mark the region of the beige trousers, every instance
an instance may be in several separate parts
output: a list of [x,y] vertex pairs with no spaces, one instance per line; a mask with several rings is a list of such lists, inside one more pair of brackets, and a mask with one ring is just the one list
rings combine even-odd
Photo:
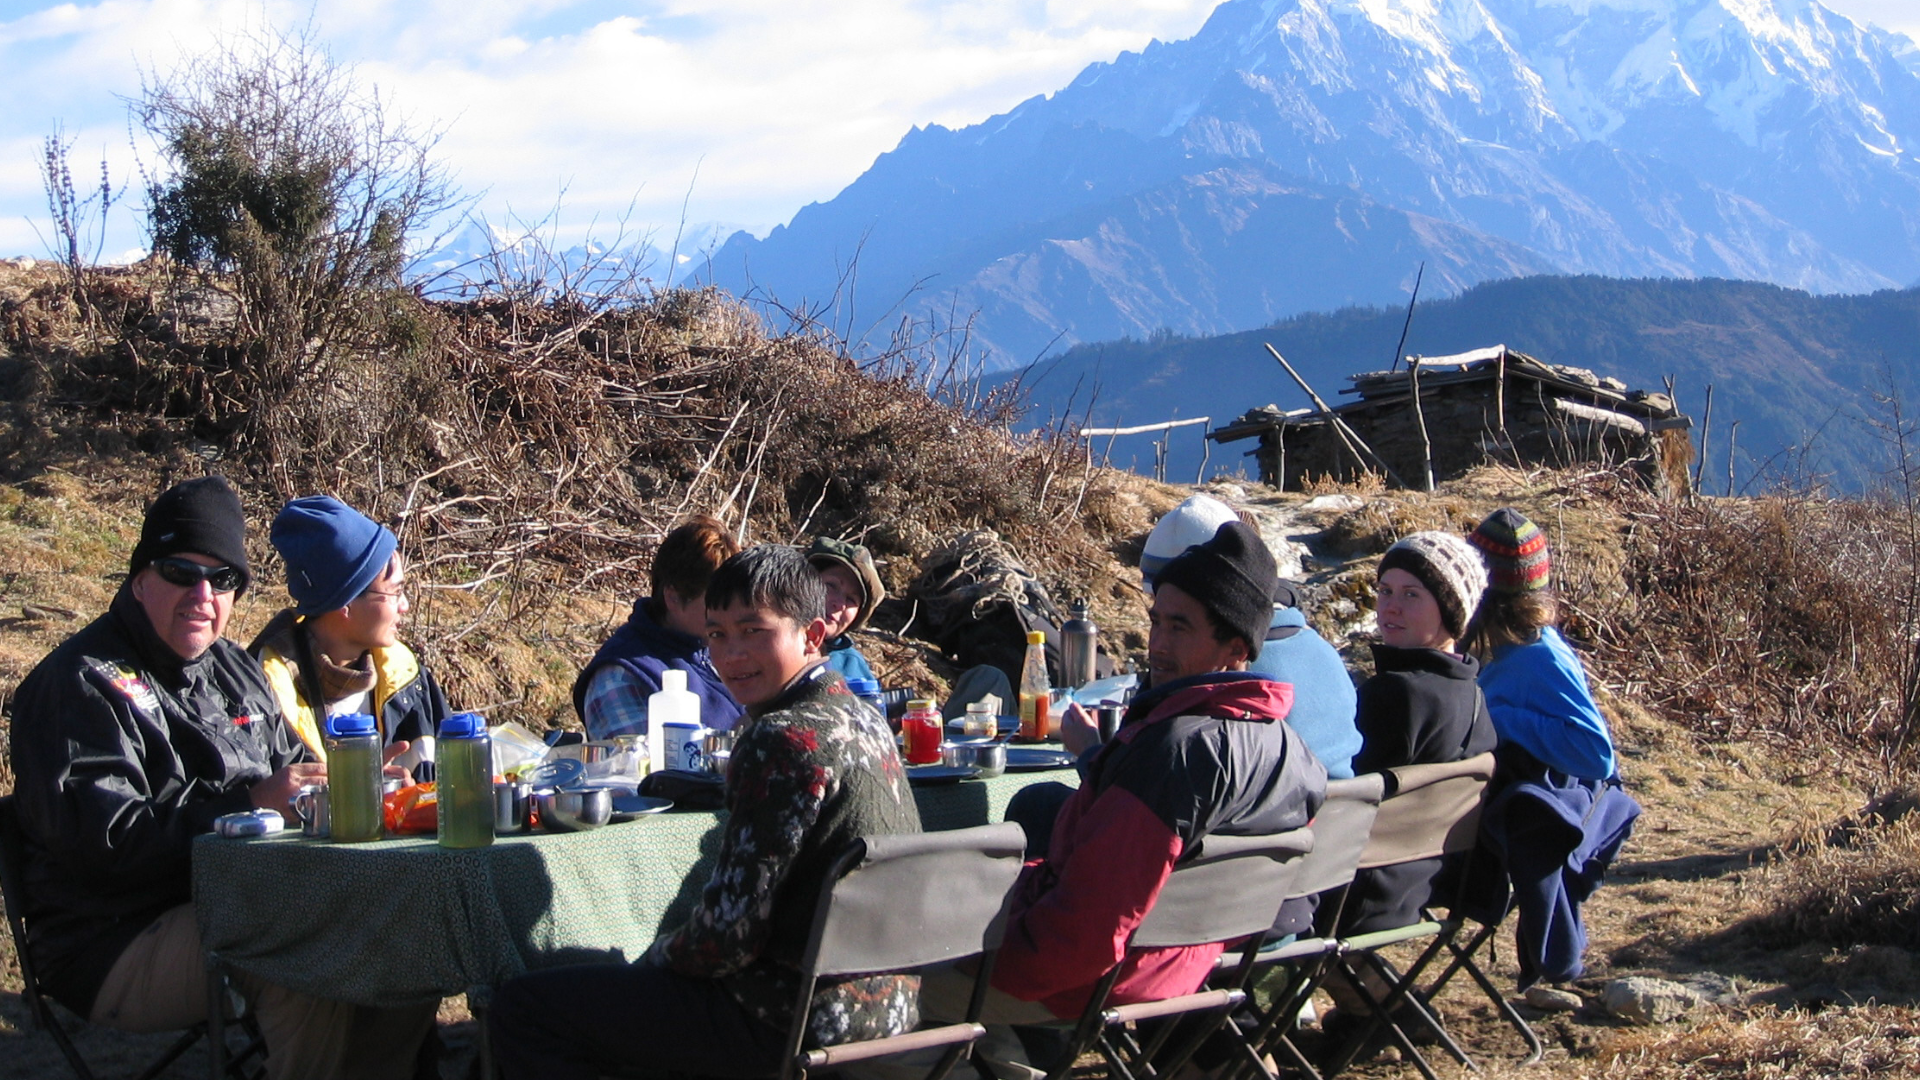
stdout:
[[[434,1004],[389,1008],[365,1007],[304,995],[237,972],[234,983],[250,1002],[268,1048],[267,1070],[271,1080],[328,1080],[335,1077],[375,1080],[406,1080],[413,1075],[415,1057],[438,1009]],[[96,997],[90,1023],[136,1032],[154,1032],[186,1028],[207,1019],[208,979],[200,937],[191,904],[168,910],[134,940],[116,962]]]

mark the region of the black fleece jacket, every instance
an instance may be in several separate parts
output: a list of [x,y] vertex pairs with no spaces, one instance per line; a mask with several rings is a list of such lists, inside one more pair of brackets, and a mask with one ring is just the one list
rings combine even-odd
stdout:
[[[1494,749],[1498,739],[1477,683],[1480,666],[1475,658],[1432,649],[1409,649],[1376,644],[1373,649],[1376,674],[1359,688],[1356,723],[1365,742],[1352,764],[1356,775],[1407,765],[1460,761]],[[1355,879],[1339,924],[1343,933],[1362,933],[1394,928],[1418,921],[1419,911],[1438,894],[1444,899],[1460,868],[1441,858],[1362,871]]]
[[194,836],[209,831],[216,816],[251,808],[249,787],[305,754],[286,726],[256,660],[224,638],[193,661],[183,661],[158,635],[125,584],[106,613],[57,647],[20,684],[11,703],[11,757],[19,816],[26,838],[26,878],[32,957],[49,994],[84,1017],[117,957],[141,930],[168,909],[190,901],[190,849]]

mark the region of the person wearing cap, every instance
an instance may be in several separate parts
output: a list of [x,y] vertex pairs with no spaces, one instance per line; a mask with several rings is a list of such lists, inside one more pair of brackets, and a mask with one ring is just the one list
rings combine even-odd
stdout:
[[1249,669],[1293,686],[1295,702],[1287,720],[1327,769],[1330,779],[1344,779],[1353,777],[1352,759],[1364,743],[1355,722],[1357,698],[1355,685],[1338,651],[1308,624],[1302,605],[1302,589],[1295,583],[1282,579],[1275,588],[1274,611],[1260,654],[1249,664]]
[[1486,517],[1467,538],[1486,560],[1489,588],[1467,637],[1467,648],[1484,662],[1478,679],[1499,741],[1495,788],[1480,819],[1484,847],[1499,859],[1514,894],[1516,955],[1522,991],[1540,980],[1563,984],[1582,975],[1586,936],[1580,909],[1630,834],[1641,808],[1623,789],[1610,732],[1593,699],[1582,664],[1558,629],[1558,610],[1551,587],[1551,562],[1545,533],[1518,511],[1503,507]]
[[[1372,773],[1404,765],[1458,761],[1493,750],[1498,740],[1478,687],[1479,662],[1458,651],[1458,644],[1479,605],[1486,583],[1486,571],[1476,550],[1455,534],[1434,531],[1414,533],[1391,546],[1379,562],[1376,610],[1380,643],[1372,648],[1376,674],[1359,688],[1356,722],[1365,743],[1352,762],[1357,773]],[[1443,862],[1433,859],[1366,871],[1355,878],[1342,918],[1342,932],[1359,933],[1408,925],[1430,898]]]
[[1490,577],[1486,596],[1467,638],[1467,647],[1483,664],[1478,681],[1504,752],[1520,749],[1544,766],[1576,778],[1605,781],[1617,773],[1617,758],[1608,726],[1593,699],[1584,667],[1558,628],[1559,610],[1551,585],[1551,561],[1545,534],[1532,522],[1511,508],[1500,508],[1485,518],[1467,538],[1483,557]]
[[[1486,588],[1486,572],[1477,551],[1458,535],[1429,530],[1413,534],[1391,545],[1378,564],[1376,612],[1380,642],[1372,648],[1376,674],[1358,688],[1356,721],[1364,744],[1352,762],[1356,773],[1365,774],[1407,765],[1459,761],[1494,749],[1497,740],[1477,683],[1479,661],[1457,650]],[[1338,932],[1351,935],[1398,928],[1419,921],[1419,913],[1436,892],[1436,878],[1460,870],[1455,860],[1435,858],[1358,871],[1340,910]],[[1333,1046],[1343,1045],[1366,1021],[1367,1001],[1337,973],[1324,984],[1339,1009],[1322,1018],[1321,1026]],[[1363,973],[1377,998],[1387,990],[1372,972]]]
[[451,709],[430,672],[398,637],[398,628],[409,609],[405,588],[405,567],[394,533],[329,495],[291,499],[274,519],[269,538],[287,568],[287,587],[295,605],[276,614],[247,648],[260,662],[288,723],[316,760],[325,760],[321,729],[327,715],[362,713],[374,716],[385,745],[408,744],[392,763],[409,770],[417,781],[432,780],[431,740]]
[[[326,774],[285,722],[258,662],[222,635],[237,597],[250,583],[241,502],[225,478],[210,476],[177,484],[160,495],[148,510],[125,577],[106,612],[57,647],[20,683],[13,700],[10,751],[16,806],[24,838],[32,956],[41,985],[53,998],[94,1024],[139,1032],[181,1029],[206,1020],[209,978],[191,901],[191,845],[221,815],[264,808],[292,819],[290,800],[304,784],[324,782]],[[249,999],[267,1042],[269,1077],[407,1077],[433,1018],[433,1008],[370,1010],[299,994],[240,973],[234,983]]]
[[636,599],[628,619],[601,647],[575,680],[572,700],[590,739],[600,740],[647,732],[650,696],[662,689],[662,674],[669,668],[687,673],[686,688],[699,698],[701,723],[710,728],[729,731],[744,711],[714,669],[707,646],[705,593],[713,572],[742,547],[726,525],[707,515],[697,515],[672,528],[658,548],[651,569],[652,595]]
[[[1287,720],[1326,768],[1331,779],[1353,777],[1351,760],[1363,743],[1355,723],[1356,686],[1337,650],[1308,625],[1301,603],[1301,589],[1294,583],[1280,578],[1276,586],[1272,613],[1262,646],[1247,669],[1292,685],[1295,698]],[[1195,494],[1164,515],[1149,534],[1140,561],[1144,586],[1151,592],[1153,578],[1166,563],[1192,545],[1205,542],[1227,521],[1240,519],[1237,512],[1218,499]]]
[[877,606],[887,595],[868,548],[861,545],[823,536],[815,539],[806,552],[807,560],[819,574],[826,590],[828,635],[822,649],[829,666],[847,679],[874,679],[871,667],[852,639],[851,631],[864,628]]
[[[1173,867],[1209,833],[1267,834],[1306,826],[1325,799],[1326,772],[1285,720],[1292,702],[1292,687],[1245,669],[1265,639],[1276,577],[1273,557],[1256,532],[1236,518],[1160,567],[1155,583],[1147,650],[1153,685],[1133,699],[1116,736],[1093,752],[1081,785],[1059,810],[1045,856],[1028,864],[1014,887],[984,1020],[998,1025],[1047,1023],[1079,1015],[1099,978],[1117,963],[1123,964],[1109,1000],[1115,1005],[1191,992],[1204,981],[1225,944],[1166,949],[1126,949],[1131,932],[1145,919]],[[923,983],[923,1011],[940,1018],[961,1015],[970,981],[942,972]],[[1020,1050],[1009,1038],[997,1038],[983,1051],[1001,1076],[1018,1075]]]

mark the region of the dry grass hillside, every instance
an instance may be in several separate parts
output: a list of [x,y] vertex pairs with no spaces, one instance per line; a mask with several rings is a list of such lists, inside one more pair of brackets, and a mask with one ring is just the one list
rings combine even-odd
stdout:
[[[912,365],[864,371],[819,337],[769,335],[722,296],[675,292],[627,306],[407,303],[390,351],[333,367],[283,416],[247,394],[246,354],[221,336],[220,294],[152,267],[99,278],[83,310],[59,276],[0,265],[0,691],[6,695],[42,653],[103,609],[121,575],[145,501],[171,481],[212,469],[232,475],[261,526],[287,495],[327,489],[394,523],[417,567],[412,637],[461,705],[540,728],[569,724],[572,673],[627,610],[658,538],[684,512],[716,512],[753,540],[793,540],[819,533],[861,538],[877,551],[891,590],[903,592],[930,550],[969,528],[995,528],[1057,598],[1089,595],[1111,651],[1126,655],[1144,644],[1143,602],[1132,565],[1150,523],[1190,491],[1086,467],[1069,440],[1011,434],[1012,402],[977,400]],[[1497,505],[1516,505],[1548,529],[1570,620],[1622,749],[1626,781],[1647,810],[1609,885],[1588,905],[1591,944],[1582,1011],[1537,1018],[1550,1055],[1532,1076],[1729,1078],[1920,1075],[1919,819],[1914,819],[1903,678],[1911,675],[1912,522],[1886,505],[1798,498],[1663,504],[1614,474],[1521,473],[1490,467],[1430,494],[1353,488],[1283,495],[1240,480],[1207,489],[1254,513],[1269,541],[1309,584],[1317,626],[1363,670],[1374,557],[1396,538],[1422,528],[1464,529]],[[1652,974],[1693,985],[1706,1003],[1677,1024],[1631,1029],[1599,1008],[1599,988],[1621,974]],[[912,605],[891,603],[863,644],[886,680],[941,691],[953,667],[911,633]],[[60,1065],[46,1037],[26,1030],[11,947],[0,947],[0,1076],[54,1075]],[[285,600],[263,528],[255,528],[256,589],[240,601],[231,635],[245,641]],[[1489,1073],[1518,1075],[1482,1001],[1450,993],[1441,1007],[1481,1044]],[[90,1031],[90,1052],[129,1060],[149,1042]],[[465,1039],[462,1010],[444,1011],[450,1043]],[[1512,984],[1511,947],[1501,946],[1498,977]],[[1400,1066],[1376,1061],[1362,1075],[1396,1076]]]

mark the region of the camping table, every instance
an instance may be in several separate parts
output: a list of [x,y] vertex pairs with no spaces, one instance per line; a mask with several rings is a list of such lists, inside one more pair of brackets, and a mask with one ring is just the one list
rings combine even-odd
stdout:
[[[582,833],[500,837],[490,848],[443,850],[432,837],[402,837],[361,844],[332,844],[285,833],[249,841],[203,836],[193,846],[194,903],[205,946],[217,961],[303,993],[365,1005],[394,1005],[431,1001],[498,984],[529,969],[568,963],[635,959],[692,908],[719,848],[722,813],[666,813]],[[1077,782],[1072,769],[913,789],[926,829],[943,830],[1001,821],[1008,799],[1022,787],[1041,781]]]

